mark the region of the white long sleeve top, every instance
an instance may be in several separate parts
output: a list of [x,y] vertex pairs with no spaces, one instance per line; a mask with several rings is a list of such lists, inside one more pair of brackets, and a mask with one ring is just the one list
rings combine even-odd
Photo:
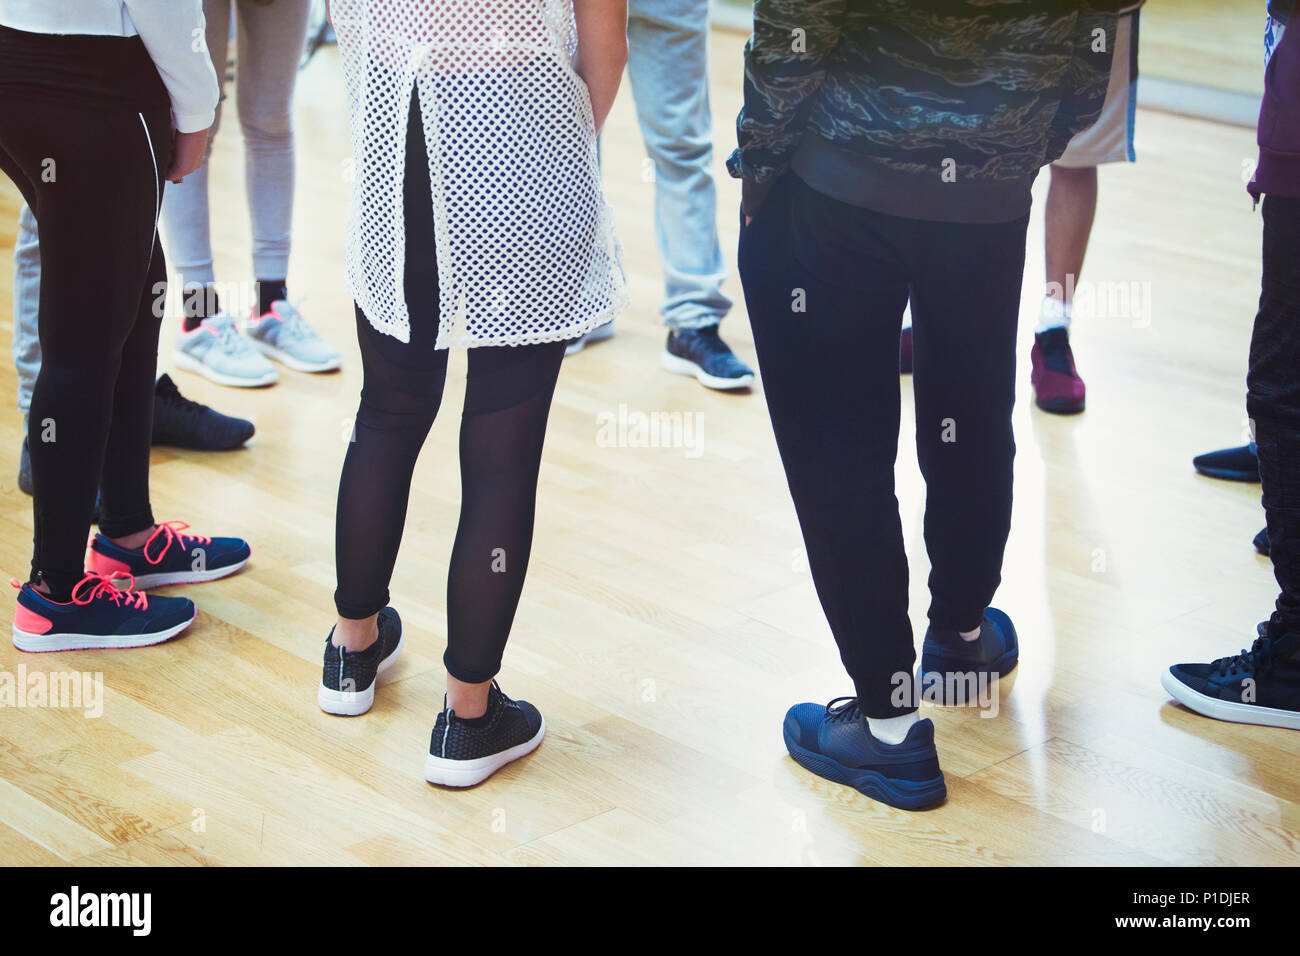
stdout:
[[346,284],[370,322],[381,331],[409,342],[409,313],[403,280],[406,251],[403,189],[408,121],[414,88],[425,136],[421,158],[430,178],[439,291],[437,348],[538,344],[574,338],[609,320],[626,306],[628,299],[611,210],[603,198],[590,93],[574,66],[577,38],[572,0],[333,0],[332,11],[349,99],[352,152],[352,196],[345,248]]
[[179,132],[196,132],[212,126],[219,95],[217,79],[206,43],[202,0],[0,0],[0,25],[27,32],[67,35],[140,36],[169,93],[175,125]]

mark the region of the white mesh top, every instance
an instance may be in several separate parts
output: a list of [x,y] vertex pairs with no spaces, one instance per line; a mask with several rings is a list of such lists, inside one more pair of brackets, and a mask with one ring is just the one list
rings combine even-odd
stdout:
[[345,253],[347,286],[371,323],[381,331],[409,342],[409,318],[403,287],[405,252],[403,186],[407,121],[413,85],[417,85],[431,180],[440,294],[437,348],[535,344],[574,338],[609,320],[627,305],[627,293],[611,211],[603,199],[590,94],[574,67],[577,37],[571,0],[333,0],[332,11],[348,91],[354,175]]

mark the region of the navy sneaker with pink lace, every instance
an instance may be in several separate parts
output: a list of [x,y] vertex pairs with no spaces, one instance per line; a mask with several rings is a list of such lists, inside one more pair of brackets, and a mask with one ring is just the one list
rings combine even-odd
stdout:
[[95,534],[90,543],[89,570],[102,575],[123,574],[134,576],[136,588],[145,589],[167,585],[210,581],[235,573],[247,563],[251,553],[248,543],[241,539],[230,537],[215,538],[188,533],[189,524],[178,521],[168,521],[157,525],[153,533],[140,549],[128,549],[117,545],[101,534]]
[[12,630],[12,644],[21,651],[42,652],[98,648],[130,648],[156,644],[172,638],[191,624],[196,616],[195,604],[187,598],[150,596],[134,588],[135,582],[127,575],[108,576],[91,571],[87,573],[73,589],[68,602],[54,601],[33,587],[11,578],[10,585],[19,589]]

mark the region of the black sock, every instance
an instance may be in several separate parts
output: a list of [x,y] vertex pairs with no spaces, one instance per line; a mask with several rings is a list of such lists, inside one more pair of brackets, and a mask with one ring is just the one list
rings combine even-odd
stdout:
[[269,312],[274,301],[288,299],[287,279],[260,279],[258,283],[259,287],[259,307],[258,316],[263,315]]
[[214,288],[208,285],[197,284],[186,287],[182,297],[183,317],[182,323],[184,331],[192,331],[198,327],[204,319],[220,312],[219,298]]

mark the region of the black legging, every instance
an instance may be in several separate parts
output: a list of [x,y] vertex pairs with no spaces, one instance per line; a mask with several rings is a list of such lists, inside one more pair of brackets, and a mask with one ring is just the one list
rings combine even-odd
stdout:
[[42,264],[39,315],[42,366],[34,387],[29,416],[29,442],[34,490],[34,548],[30,580],[46,582],[56,599],[66,599],[83,573],[85,546],[97,489],[102,489],[100,531],[114,538],[137,532],[154,524],[147,487],[157,347],[166,287],[166,267],[156,233],[158,205],[171,152],[170,105],[165,88],[140,38],[38,35],[0,27],[0,169],[14,181],[38,221]]
[[[410,319],[410,341],[406,344],[373,328],[358,306],[356,313],[364,376],[361,401],[341,477],[336,523],[337,610],[347,620],[369,617],[389,602],[388,588],[401,539],[415,462],[441,403],[449,350],[435,348],[439,296],[431,195],[421,118],[413,100],[409,123],[404,191],[406,242],[405,292]],[[524,582],[532,541],[537,481],[549,409],[564,352],[563,342],[531,346],[469,349],[466,396],[460,434],[462,508],[448,573],[446,670],[455,678],[472,684],[487,681],[497,674]]]

